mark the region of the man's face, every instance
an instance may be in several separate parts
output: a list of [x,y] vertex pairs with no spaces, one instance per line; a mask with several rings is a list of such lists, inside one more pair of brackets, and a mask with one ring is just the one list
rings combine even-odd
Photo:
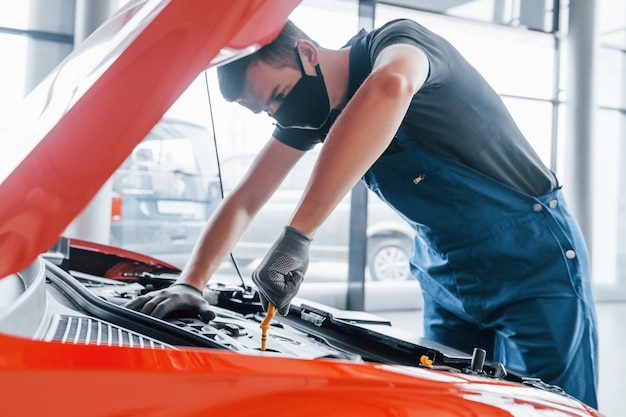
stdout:
[[258,60],[250,66],[248,70],[246,87],[244,88],[243,97],[236,102],[256,113],[264,111],[271,115],[279,108],[286,96],[301,77],[300,70],[289,67],[277,67]]

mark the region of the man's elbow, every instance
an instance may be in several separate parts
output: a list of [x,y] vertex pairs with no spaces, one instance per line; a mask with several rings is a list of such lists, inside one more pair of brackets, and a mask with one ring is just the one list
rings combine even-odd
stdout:
[[411,97],[418,91],[421,86],[421,84],[401,73],[393,71],[382,71],[377,78],[378,78],[377,83],[379,86],[381,92],[385,97],[402,99],[403,98]]

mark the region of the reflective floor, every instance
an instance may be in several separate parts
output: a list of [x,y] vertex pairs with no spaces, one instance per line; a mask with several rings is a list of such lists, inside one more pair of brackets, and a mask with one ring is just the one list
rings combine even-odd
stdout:
[[[599,410],[607,417],[617,417],[626,416],[626,353],[626,303],[605,303],[597,303],[597,308],[600,343],[599,349],[600,353]],[[391,321],[393,326],[420,335],[422,334],[422,310],[413,310],[411,311],[378,311],[374,313]]]

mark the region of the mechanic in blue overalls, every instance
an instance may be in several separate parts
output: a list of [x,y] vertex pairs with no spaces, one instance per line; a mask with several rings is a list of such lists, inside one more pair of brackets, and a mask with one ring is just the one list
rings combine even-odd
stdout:
[[275,41],[253,54],[217,69],[223,96],[256,112],[267,112],[278,122],[276,129],[239,186],[225,200],[209,222],[177,284],[170,288],[135,300],[130,307],[161,317],[184,306],[206,312],[209,308],[199,293],[258,211],[305,152],[324,141],[317,165],[305,192],[288,225],[252,276],[265,306],[271,302],[281,314],[286,314],[307,270],[309,244],[321,224],[359,179],[406,219],[416,232],[410,270],[420,282],[424,299],[424,337],[470,353],[476,347],[486,349],[489,359],[502,362],[506,367],[552,383],[591,406],[597,407],[597,334],[594,302],[591,291],[588,253],[580,231],[565,202],[556,176],[545,166],[520,131],[497,94],[465,59],[445,40],[411,20],[396,20],[368,33],[360,32],[343,49],[324,49],[289,21]]

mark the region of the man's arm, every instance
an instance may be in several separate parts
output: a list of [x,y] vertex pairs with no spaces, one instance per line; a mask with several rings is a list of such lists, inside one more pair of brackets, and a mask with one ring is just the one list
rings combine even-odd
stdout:
[[429,64],[426,55],[419,48],[404,44],[394,44],[381,51],[375,62],[371,73],[348,103],[330,131],[325,143],[310,181],[295,213],[290,222],[291,227],[309,236],[313,236],[315,232],[341,200],[385,150],[392,140],[404,117],[414,94],[422,87],[429,73]]
[[260,153],[242,181],[222,202],[207,224],[195,246],[188,262],[174,286],[138,297],[127,304],[128,308],[159,318],[163,318],[174,312],[185,311],[189,313],[198,314],[206,321],[215,317],[207,302],[202,296],[202,291],[213,274],[249,225],[253,218],[271,196],[304,153],[281,143],[272,138]]
[[407,45],[393,45],[386,48],[379,54],[371,73],[348,103],[329,132],[310,180],[290,223],[251,276],[259,291],[264,310],[272,303],[281,315],[289,314],[291,300],[297,293],[307,271],[309,259],[309,245],[315,232],[350,189],[384,151],[392,140],[406,113],[413,96],[425,82],[429,69],[427,57],[419,48]]
[[177,281],[193,285],[201,289],[205,287],[210,278],[250,224],[254,217],[272,195],[290,171],[302,156],[304,152],[290,147],[272,138],[262,150],[253,163],[246,175],[233,191],[226,197],[213,214],[199,239],[183,272]]

